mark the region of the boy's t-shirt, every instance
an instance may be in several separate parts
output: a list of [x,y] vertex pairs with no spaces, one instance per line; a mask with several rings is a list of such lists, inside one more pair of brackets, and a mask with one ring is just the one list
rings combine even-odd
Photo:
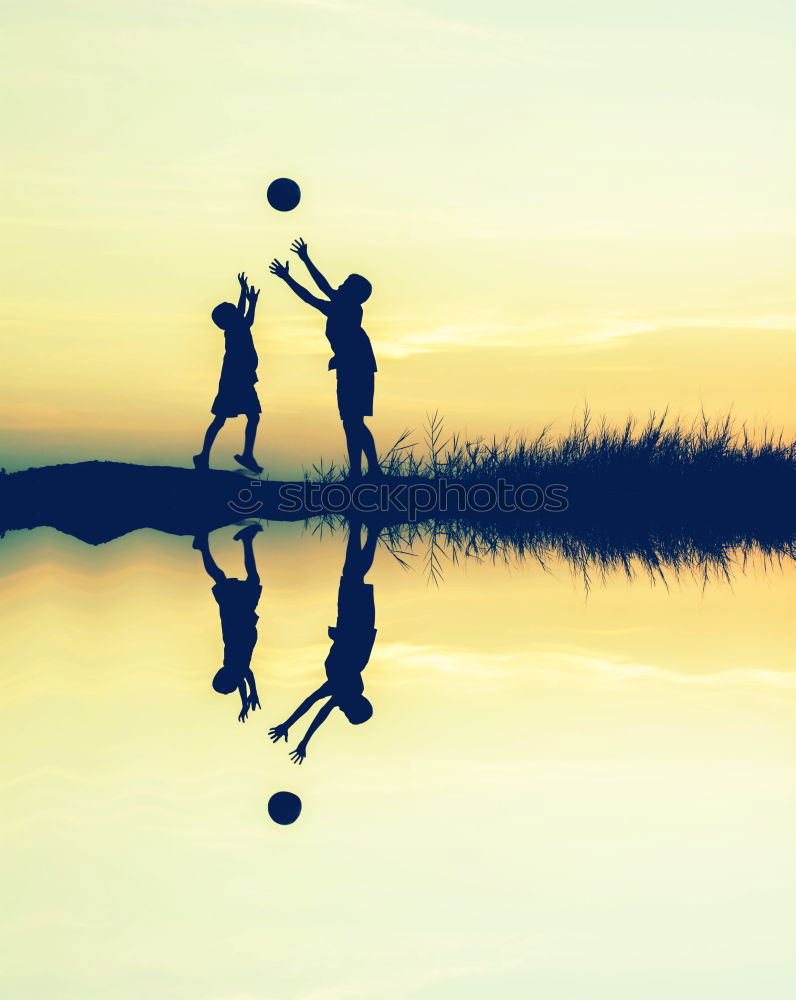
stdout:
[[329,362],[329,370],[336,370],[345,374],[371,373],[377,371],[377,367],[370,339],[362,327],[363,310],[361,305],[342,302],[331,299],[324,311],[327,315],[326,334],[334,353]]
[[256,610],[262,591],[261,584],[246,580],[226,579],[214,585],[212,592],[218,604],[224,645],[224,666],[231,667],[242,670],[248,667],[257,639],[257,623],[259,619]]
[[254,344],[250,325],[242,320],[224,331],[225,343],[225,353],[222,365],[221,380],[233,380],[253,384],[258,381],[257,371],[258,357]]
[[375,626],[375,607],[373,586],[357,580],[348,580],[344,575],[340,581],[337,624],[328,629],[329,637],[334,640],[325,663],[326,675],[335,693],[360,694],[365,691],[361,675],[370,658],[377,633]]

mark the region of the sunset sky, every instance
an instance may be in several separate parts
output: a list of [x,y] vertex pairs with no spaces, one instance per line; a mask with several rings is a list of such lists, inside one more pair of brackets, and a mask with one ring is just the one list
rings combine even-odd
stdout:
[[[727,577],[668,572],[666,581],[594,571],[591,591],[563,562],[449,560],[441,587],[429,584],[422,545],[401,564],[380,544],[373,569],[378,637],[364,677],[375,715],[357,728],[334,712],[299,769],[266,736],[322,680],[345,546],[344,534],[273,523],[254,542],[263,585],[253,663],[263,707],[242,727],[235,702],[210,687],[224,653],[217,606],[191,539],[143,529],[94,547],[47,527],[7,532],[0,542],[0,886],[0,994],[15,1000],[516,1000],[791,1000],[796,980],[796,724],[792,559],[730,556]],[[796,4],[782,0],[142,0],[28,0],[7,6],[0,19],[3,94],[0,469],[93,459],[189,466],[209,420],[224,348],[209,312],[235,295],[241,269],[262,289],[255,330],[263,411],[256,454],[273,479],[342,457],[343,445],[321,316],[303,307],[266,268],[300,234],[334,285],[354,270],[374,283],[364,320],[379,362],[373,429],[381,453],[408,427],[421,445],[429,412],[467,436],[564,430],[585,408],[616,421],[665,409],[689,422],[702,411],[796,436],[796,198]],[[275,789],[296,790],[305,808],[294,827],[272,825],[264,806]],[[299,181],[304,198],[289,215],[269,208],[264,191],[280,175]],[[231,576],[243,568],[232,526],[210,536],[217,561]],[[243,429],[239,419],[222,430],[211,464],[233,469]]]
[[[364,318],[380,364],[373,429],[383,452],[406,426],[421,434],[427,412],[439,409],[451,429],[475,435],[565,427],[584,405],[616,418],[665,407],[687,416],[732,410],[740,420],[792,429],[796,260],[793,8],[782,2],[617,3],[431,2],[416,5],[340,0],[33,3],[4,14],[3,86],[14,97],[5,119],[3,316],[4,357],[0,417],[7,468],[89,457],[188,464],[200,441],[217,384],[223,344],[208,315],[215,304],[236,294],[235,272],[244,268],[263,288],[256,329],[264,417],[259,450],[268,470],[285,474],[343,451],[321,321],[266,272],[266,263],[300,233],[334,283],[355,269],[375,284]],[[298,179],[305,194],[298,210],[284,216],[267,207],[264,188],[280,174]],[[240,420],[219,439],[221,465],[239,444]]]

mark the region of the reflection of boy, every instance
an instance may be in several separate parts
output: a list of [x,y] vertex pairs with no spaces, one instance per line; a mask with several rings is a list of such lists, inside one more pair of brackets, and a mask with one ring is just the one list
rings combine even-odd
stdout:
[[345,561],[338,591],[338,613],[336,626],[329,627],[328,634],[333,641],[325,662],[326,682],[308,697],[284,723],[271,729],[269,734],[274,742],[287,737],[289,729],[315,702],[327,698],[326,703],[320,708],[304,736],[290,756],[298,764],[305,758],[310,739],[335,707],[339,708],[351,724],[358,725],[370,719],[373,713],[371,702],[365,697],[362,673],[369,661],[377,632],[375,628],[375,607],[373,586],[364,582],[364,577],[372,565],[378,534],[369,530],[365,546],[361,548],[359,524],[350,525]]
[[226,695],[238,689],[242,706],[238,721],[245,722],[249,709],[253,711],[260,707],[255,680],[250,664],[257,638],[257,624],[259,617],[256,612],[262,589],[254,557],[252,539],[261,529],[257,524],[242,528],[233,538],[242,542],[244,551],[244,565],[248,575],[245,580],[229,578],[221,571],[210,554],[207,536],[196,537],[193,545],[201,552],[205,569],[214,581],[212,593],[219,607],[224,650],[223,665],[214,676],[212,684],[215,691]]

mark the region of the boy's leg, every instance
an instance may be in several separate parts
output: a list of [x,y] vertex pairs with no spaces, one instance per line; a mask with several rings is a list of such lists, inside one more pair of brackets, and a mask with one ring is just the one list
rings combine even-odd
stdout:
[[343,418],[343,424],[349,459],[349,477],[355,479],[361,478],[362,472],[361,468],[362,442],[361,432],[364,427],[364,423],[361,419],[353,418]]
[[363,581],[365,577],[372,567],[379,535],[379,529],[367,524],[364,545],[361,539],[361,522],[349,522],[349,539],[343,573],[348,572]]
[[372,433],[365,423],[363,418],[362,422],[361,435],[362,446],[368,462],[368,475],[372,477],[378,477],[382,475],[379,463],[374,439]]
[[226,579],[225,575],[215,562],[210,552],[207,534],[194,538],[193,546],[201,553],[204,568],[210,578],[216,583],[222,582]]
[[260,413],[250,413],[245,416],[247,420],[246,424],[244,440],[244,449],[241,454],[235,455],[235,459],[245,467],[256,473],[262,472],[262,467],[256,462],[253,452],[254,444],[260,417]]
[[244,554],[244,564],[247,574],[247,581],[256,584],[260,583],[260,579],[253,550],[253,544],[251,538],[247,538],[243,540]]
[[342,576],[347,577],[359,575],[359,571],[361,559],[361,534],[362,522],[359,520],[352,519],[348,521],[348,536],[346,546],[346,550],[342,572]]
[[260,579],[256,564],[253,547],[253,538],[258,532],[262,530],[259,524],[248,525],[235,534],[235,539],[240,540],[243,546],[244,564],[247,574],[247,582],[258,583]]
[[205,436],[202,450],[199,454],[194,456],[194,464],[196,468],[206,468],[208,464],[210,452],[213,444],[219,432],[225,423],[226,417],[215,415],[205,434]]
[[365,543],[362,548],[362,557],[363,577],[368,573],[373,564],[376,549],[380,535],[379,529],[368,524]]
[[247,414],[247,420],[244,439],[244,450],[243,454],[248,457],[253,457],[253,449],[260,418],[258,413]]
[[356,578],[362,581],[372,566],[380,533],[378,528],[367,525],[365,544],[362,543],[361,532],[363,521],[352,519],[348,523],[348,536],[344,563],[342,575]]

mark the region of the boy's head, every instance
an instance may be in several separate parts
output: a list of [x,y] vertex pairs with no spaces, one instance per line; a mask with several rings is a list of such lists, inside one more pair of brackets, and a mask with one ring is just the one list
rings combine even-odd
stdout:
[[350,274],[338,288],[338,293],[343,295],[350,300],[359,304],[363,304],[370,297],[372,290],[372,285],[367,279],[358,274]]
[[237,309],[232,303],[226,302],[222,302],[214,308],[211,315],[212,319],[216,326],[223,330],[229,329],[234,323],[237,317]]
[[370,701],[363,695],[358,695],[343,702],[339,706],[343,713],[351,724],[358,725],[367,721],[373,716],[373,707]]
[[229,694],[237,690],[239,683],[239,677],[228,667],[222,666],[215,675],[212,682],[213,689],[218,693],[225,694]]

